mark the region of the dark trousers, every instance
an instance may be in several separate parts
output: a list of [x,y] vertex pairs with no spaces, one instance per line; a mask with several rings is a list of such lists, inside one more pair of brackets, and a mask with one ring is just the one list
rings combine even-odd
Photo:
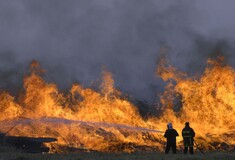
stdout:
[[170,150],[171,147],[173,152],[175,155],[176,153],[176,143],[167,143],[165,151],[166,154],[168,154]]
[[194,152],[193,147],[189,147],[185,147],[184,150],[184,154],[187,154],[188,150],[188,148],[190,149],[189,150],[190,154],[194,154]]
[[185,138],[184,139],[184,154],[187,154],[188,150],[189,147],[189,150],[190,154],[194,154],[193,145],[193,138],[191,137],[187,137]]

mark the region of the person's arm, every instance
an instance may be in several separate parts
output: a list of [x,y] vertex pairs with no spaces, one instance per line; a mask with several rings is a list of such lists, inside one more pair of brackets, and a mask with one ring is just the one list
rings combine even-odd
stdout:
[[184,128],[181,133],[182,135],[182,137],[186,136],[184,134]]
[[195,137],[195,133],[193,129],[191,129],[191,133],[192,137]]
[[166,130],[164,136],[166,139],[168,136],[168,130]]
[[178,136],[179,136],[178,132],[175,130],[175,135]]

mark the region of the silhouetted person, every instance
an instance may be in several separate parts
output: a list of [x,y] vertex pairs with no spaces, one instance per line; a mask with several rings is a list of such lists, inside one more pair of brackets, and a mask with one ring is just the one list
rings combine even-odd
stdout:
[[193,138],[195,137],[195,133],[193,129],[189,126],[189,122],[186,122],[185,124],[185,128],[183,128],[182,133],[184,144],[184,154],[187,154],[188,150],[188,148],[189,146],[190,154],[194,154],[193,146],[194,144],[194,140]]
[[164,136],[166,139],[167,137],[167,143],[165,151],[166,154],[170,153],[169,152],[170,148],[172,148],[173,154],[176,154],[176,137],[179,136],[178,132],[174,129],[173,128],[172,124],[170,123],[168,123],[167,128],[168,128],[165,133]]

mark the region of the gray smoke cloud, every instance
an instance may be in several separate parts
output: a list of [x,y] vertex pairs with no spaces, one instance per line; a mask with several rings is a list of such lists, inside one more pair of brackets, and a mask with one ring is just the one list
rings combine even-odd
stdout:
[[[205,2],[202,0],[194,1],[180,0],[176,1],[164,0],[96,0],[52,0],[48,1],[34,0],[13,0],[9,1],[0,1],[0,89],[18,90],[22,83],[22,79],[27,70],[29,64],[32,59],[38,60],[47,71],[45,77],[50,82],[54,82],[58,84],[59,88],[66,89],[70,88],[73,82],[79,82],[85,86],[89,86],[93,80],[94,81],[101,77],[102,66],[106,66],[113,74],[115,81],[115,86],[125,93],[132,95],[138,99],[143,99],[151,103],[157,100],[157,94],[163,90],[164,84],[155,74],[156,62],[159,56],[160,47],[168,47],[168,57],[173,65],[182,70],[193,74],[204,69],[207,58],[215,56],[216,52],[230,58],[228,62],[233,65],[234,58],[233,53],[234,49],[233,45],[234,37],[230,35],[234,32],[234,22],[226,23],[232,19],[223,19],[228,16],[232,16],[234,12],[232,8],[220,7],[227,6],[233,6],[234,1],[230,0],[218,2],[211,0]],[[216,12],[216,8],[221,9],[220,12]]]

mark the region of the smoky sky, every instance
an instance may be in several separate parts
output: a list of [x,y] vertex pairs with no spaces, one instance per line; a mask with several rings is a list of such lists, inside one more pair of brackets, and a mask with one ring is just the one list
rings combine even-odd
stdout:
[[162,92],[164,84],[160,78],[155,75],[156,63],[162,47],[167,48],[167,57],[172,65],[191,74],[202,72],[205,67],[207,58],[212,58],[218,55],[223,55],[227,59],[229,64],[233,65],[234,57],[233,53],[234,49],[233,45],[234,39],[235,22],[233,21],[234,11],[233,7],[235,2],[231,0],[216,1],[212,0],[200,0],[196,1],[180,0],[176,1],[164,0],[51,0],[47,1],[37,0],[19,0],[3,1],[0,1],[0,89],[18,90],[21,86],[23,76],[27,73],[29,64],[32,59],[38,60],[46,71],[45,78],[48,82],[55,82],[60,89],[69,89],[73,82],[78,82],[86,86],[90,86],[100,79],[102,68],[106,67],[108,71],[112,72],[115,80],[115,87],[128,94],[136,98],[148,101],[152,103],[156,101],[158,93]]

